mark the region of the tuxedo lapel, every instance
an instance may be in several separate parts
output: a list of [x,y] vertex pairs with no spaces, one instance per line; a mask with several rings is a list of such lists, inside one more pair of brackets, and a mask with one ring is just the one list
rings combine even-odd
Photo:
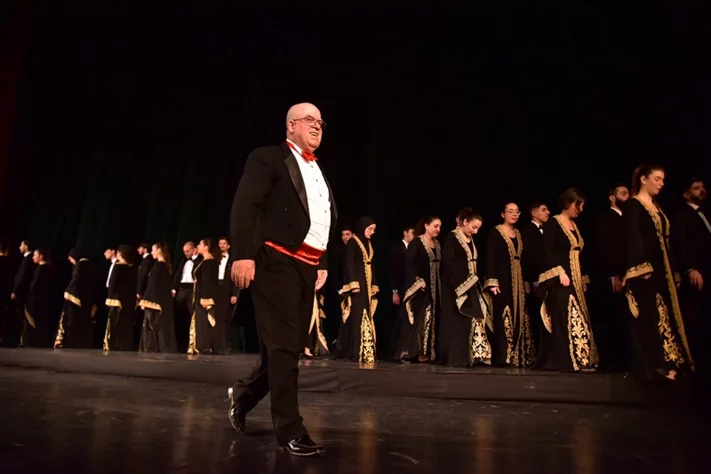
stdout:
[[309,211],[308,202],[305,185],[299,166],[294,155],[289,147],[284,142],[281,146],[285,159],[285,163],[292,183],[298,195],[302,205],[308,217]]

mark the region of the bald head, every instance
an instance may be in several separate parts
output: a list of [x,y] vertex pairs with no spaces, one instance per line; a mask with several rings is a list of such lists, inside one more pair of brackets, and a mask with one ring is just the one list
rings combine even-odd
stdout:
[[303,150],[312,153],[317,149],[321,142],[324,126],[320,111],[316,106],[310,103],[301,103],[292,106],[287,112],[286,125],[287,138],[293,142]]

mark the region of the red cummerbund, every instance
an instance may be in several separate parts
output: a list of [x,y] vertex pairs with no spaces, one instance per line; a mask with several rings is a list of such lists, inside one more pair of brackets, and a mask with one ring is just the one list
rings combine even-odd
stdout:
[[317,266],[319,263],[320,257],[324,254],[324,250],[319,250],[302,243],[300,247],[297,251],[293,252],[282,246],[269,241],[265,241],[264,244],[284,254],[310,265]]

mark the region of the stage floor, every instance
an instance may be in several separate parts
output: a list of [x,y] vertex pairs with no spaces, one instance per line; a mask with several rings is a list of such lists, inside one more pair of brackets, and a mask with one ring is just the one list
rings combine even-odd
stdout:
[[[386,396],[443,399],[578,403],[643,404],[673,404],[688,403],[693,392],[683,381],[675,386],[665,384],[641,386],[628,376],[621,374],[565,374],[514,369],[479,367],[472,369],[457,369],[425,364],[404,364],[385,362],[367,366],[349,362],[330,360],[305,360],[300,362],[300,390],[304,392],[317,392],[344,393],[366,396]],[[146,354],[134,352],[116,352],[106,353],[96,350],[21,349],[0,349],[0,366],[100,375],[113,375],[212,384],[227,387],[249,373],[258,356],[253,354],[218,356],[192,356],[177,354]]]
[[[283,473],[320,474],[390,474],[425,473],[528,474],[703,473],[708,471],[711,455],[708,444],[711,426],[695,414],[676,413],[666,409],[644,409],[603,405],[438,400],[359,396],[348,393],[300,393],[301,413],[312,436],[326,447],[326,454],[316,459],[297,459],[278,451],[272,432],[268,398],[247,415],[247,435],[238,434],[228,425],[225,387],[209,384],[7,368],[0,368],[0,415],[5,429],[0,430],[0,472],[9,474],[216,473],[262,474]],[[400,371],[383,370],[392,376]]]

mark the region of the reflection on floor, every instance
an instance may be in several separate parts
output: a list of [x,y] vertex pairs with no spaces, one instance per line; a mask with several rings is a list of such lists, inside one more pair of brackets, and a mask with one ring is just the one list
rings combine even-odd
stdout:
[[268,399],[249,415],[247,437],[233,432],[226,418],[226,391],[216,386],[131,378],[69,374],[6,368],[0,369],[0,473],[161,473],[165,472],[206,473],[329,473],[390,474],[422,472],[485,474],[651,472],[704,473],[711,458],[707,445],[711,429],[703,419],[682,411],[621,408],[597,406],[357,397],[345,394],[301,393],[302,413],[313,437],[327,446],[327,453],[319,459],[296,459],[277,451],[271,428]]

